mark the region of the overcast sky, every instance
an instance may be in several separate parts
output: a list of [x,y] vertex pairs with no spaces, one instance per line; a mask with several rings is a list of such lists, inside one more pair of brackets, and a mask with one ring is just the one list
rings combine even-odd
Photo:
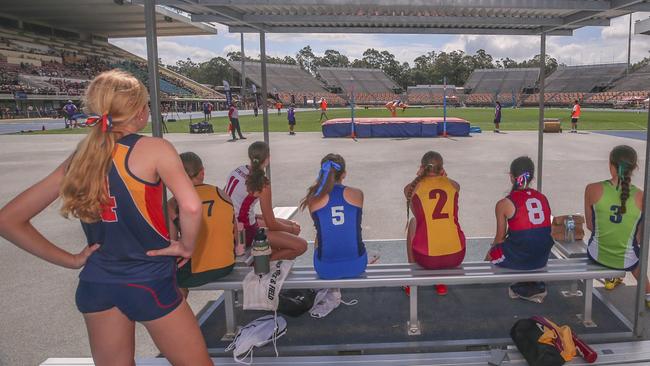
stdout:
[[[298,50],[309,44],[317,55],[322,55],[326,49],[335,49],[348,56],[351,62],[354,58],[361,58],[364,51],[368,48],[387,50],[395,55],[399,61],[413,63],[414,58],[429,51],[446,51],[461,50],[471,54],[480,48],[484,49],[496,59],[506,57],[518,60],[528,59],[539,53],[539,36],[525,36],[425,35],[396,35],[374,34],[370,35],[344,34],[267,34],[267,54],[274,56],[295,56]],[[626,62],[629,15],[612,20],[610,27],[586,27],[576,31],[572,37],[564,36],[547,37],[547,53],[568,65],[576,65],[619,62]],[[194,62],[201,62],[217,56],[225,56],[228,52],[240,50],[240,35],[228,33],[226,26],[219,26],[219,34],[210,36],[160,37],[158,41],[159,55],[165,64],[172,64],[181,59],[191,58]],[[632,63],[650,55],[650,36],[632,35]],[[111,39],[110,42],[142,57],[146,57],[146,46],[144,38],[129,38],[127,39]],[[259,57],[259,34],[246,34],[245,39],[245,50],[248,56]],[[633,21],[650,17],[650,12],[633,14]]]

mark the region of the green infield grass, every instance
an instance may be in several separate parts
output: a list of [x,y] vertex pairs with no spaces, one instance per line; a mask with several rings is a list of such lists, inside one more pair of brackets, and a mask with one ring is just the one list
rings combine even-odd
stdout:
[[[584,108],[580,120],[579,129],[586,130],[644,130],[647,123],[647,113],[643,112],[609,111],[593,110]],[[538,110],[534,108],[509,109],[503,108],[501,130],[536,130],[538,125]],[[450,108],[446,111],[448,116],[462,118],[470,122],[472,126],[477,126],[486,131],[493,130],[493,108]],[[296,132],[321,132],[321,125],[318,120],[321,112],[315,110],[296,112],[297,123]],[[398,110],[398,116],[411,117],[442,117],[443,112],[442,108],[420,108],[412,107],[403,112]],[[271,132],[283,132],[288,130],[285,109],[280,116],[275,110],[269,110],[269,126]],[[243,132],[258,132],[263,131],[261,112],[258,117],[251,116],[240,116],[240,123]],[[545,118],[560,118],[566,130],[570,127],[570,109],[550,108],[545,110]],[[359,108],[355,110],[356,117],[390,117],[389,111],[382,108],[375,108],[367,109]],[[188,133],[189,119],[166,123],[169,133]],[[226,132],[228,121],[226,117],[214,117],[209,121],[213,124],[215,133]],[[85,133],[86,129],[57,129],[59,130],[38,131],[33,133],[58,134],[70,134]],[[337,118],[350,117],[350,109],[333,109],[326,112],[329,118]],[[151,131],[150,125],[142,132],[146,133]],[[194,119],[194,123],[202,119]]]

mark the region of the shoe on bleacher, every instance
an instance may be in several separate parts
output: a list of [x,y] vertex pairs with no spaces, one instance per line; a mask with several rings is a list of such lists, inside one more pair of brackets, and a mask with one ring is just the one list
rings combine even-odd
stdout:
[[402,290],[404,291],[407,296],[410,296],[410,286],[402,286]]
[[621,278],[609,278],[605,280],[604,285],[605,289],[610,290],[612,290],[619,285],[623,283],[623,279]]
[[510,298],[514,299],[518,298],[536,303],[542,303],[547,295],[546,287],[544,282],[518,282],[520,283],[515,283],[509,286],[509,294]]
[[447,295],[448,291],[447,286],[443,284],[435,284],[434,287],[437,294],[441,296]]

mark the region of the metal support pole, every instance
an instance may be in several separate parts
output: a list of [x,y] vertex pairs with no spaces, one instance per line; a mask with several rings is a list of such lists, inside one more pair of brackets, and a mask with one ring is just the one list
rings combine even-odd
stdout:
[[410,304],[409,309],[409,320],[407,325],[408,331],[408,335],[421,335],[421,331],[420,324],[418,317],[418,286],[410,286],[409,300]]
[[[270,147],[269,134],[269,120],[268,109],[267,96],[268,96],[267,85],[266,55],[265,33],[260,31],[260,56],[262,88],[261,92],[262,96],[263,110],[262,108],[263,116],[263,122],[264,140]],[[271,181],[271,168],[269,164],[266,171],[267,176]]]
[[246,82],[245,61],[244,38],[244,34],[240,32],[241,54],[241,89],[240,93],[242,101],[242,108],[244,108],[245,110],[246,92]]
[[159,72],[157,42],[156,15],[155,10],[155,0],[145,0],[144,8],[148,67],[148,79],[150,99],[150,108],[152,124],[152,135],[155,137],[162,137],[162,129],[160,107],[160,93]]
[[629,16],[629,22],[628,39],[627,62],[626,71],[626,75],[628,75],[630,70],[631,56],[631,48],[632,28],[632,13],[630,13]]
[[538,133],[538,144],[537,179],[537,190],[541,192],[542,190],[543,166],[543,139],[544,117],[544,106],[545,98],[544,100],[545,84],[545,69],[546,47],[546,34],[542,32],[540,40],[540,66],[539,89],[539,110]]
[[[156,25],[155,0],[145,0],[144,8],[148,67],[148,79],[150,99],[150,109],[152,125],[152,136],[157,137],[162,137],[163,133],[162,126],[162,117],[160,109],[160,87],[157,42],[157,29]],[[169,222],[167,208],[167,190],[163,187],[162,198],[162,205],[166,227]]]
[[584,284],[585,284],[584,299],[585,304],[584,311],[582,318],[583,325],[588,328],[594,327],[598,326],[593,322],[592,316],[593,300],[593,279],[585,279]]
[[[648,215],[643,215],[643,236],[640,251],[640,261],[639,265],[640,273],[640,277],[637,282],[636,301],[634,323],[634,335],[638,337],[642,337],[644,332],[644,328],[642,323],[642,319],[646,314],[645,298],[646,292],[645,285],[648,268],[648,260],[650,240],[650,220]],[[644,190],[644,207],[650,207],[650,194],[647,193],[650,188],[650,149],[647,142],[650,141],[650,107],[648,110],[648,119],[646,141],[645,169]]]
[[447,100],[446,95],[447,83],[447,79],[445,75],[443,78],[443,137],[447,137],[447,128],[446,130],[447,124]]
[[233,290],[224,290],[224,301],[226,321],[226,332],[221,340],[224,341],[230,341],[234,339],[236,331],[236,318],[234,306],[234,297]]

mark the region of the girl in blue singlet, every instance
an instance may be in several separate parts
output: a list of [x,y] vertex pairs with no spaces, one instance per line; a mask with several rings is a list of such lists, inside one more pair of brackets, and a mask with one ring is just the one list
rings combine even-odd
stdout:
[[337,154],[328,154],[321,160],[321,168],[317,181],[309,188],[306,196],[301,202],[300,209],[308,207],[312,217],[317,232],[316,245],[314,252],[314,267],[320,278],[327,279],[334,279],[355,277],[360,275],[365,271],[368,261],[366,249],[361,236],[361,227],[363,200],[363,192],[359,189],[343,186],[342,182],[346,175],[344,158]]
[[[135,321],[143,324],[164,356],[173,364],[212,366],[205,343],[193,313],[178,289],[175,278],[177,258],[182,266],[192,254],[201,219],[201,202],[173,146],[163,139],[141,136],[136,133],[146,127],[149,113],[147,89],[137,78],[123,71],[111,70],[100,74],[91,81],[84,97],[84,106],[92,116],[87,123],[91,128],[72,155],[48,176],[19,195],[0,210],[0,235],[21,248],[49,262],[67,268],[82,269],[76,293],[76,304],[86,323],[92,355],[96,365],[134,365],[135,339]],[[44,237],[29,222],[60,196],[62,216],[78,218],[86,235],[88,245],[78,254],[69,253]],[[171,190],[178,203],[183,237],[179,240],[170,240],[162,209],[163,190],[165,186]]]

